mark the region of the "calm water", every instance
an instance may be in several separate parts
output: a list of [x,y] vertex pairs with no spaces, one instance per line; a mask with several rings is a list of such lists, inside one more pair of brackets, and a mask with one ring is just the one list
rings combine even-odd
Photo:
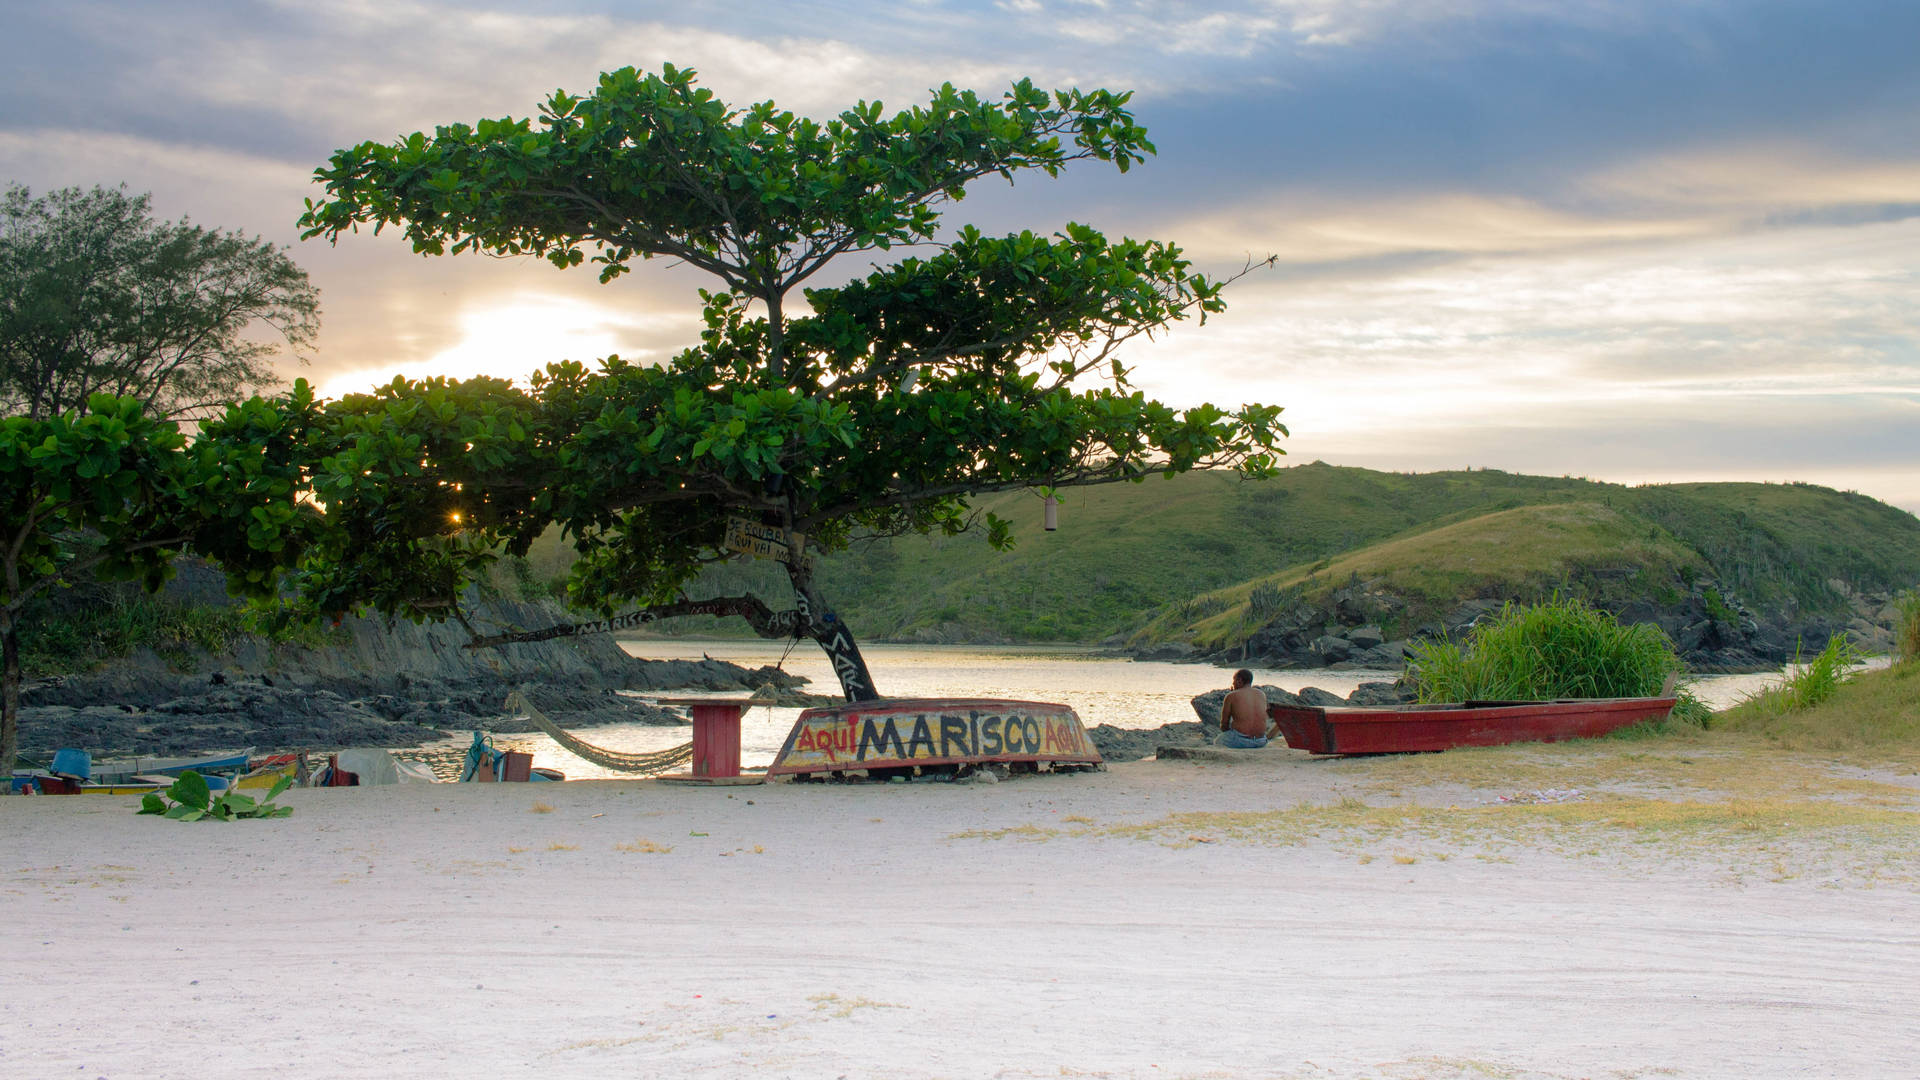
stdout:
[[[1130,728],[1148,728],[1196,718],[1189,701],[1195,694],[1227,686],[1231,671],[1210,666],[1105,658],[1078,647],[869,645],[862,648],[879,690],[891,697],[974,696],[1061,702],[1073,707],[1088,727],[1103,723]],[[785,642],[675,640],[622,641],[630,655],[659,659],[697,659],[707,656],[752,668],[775,663],[810,680],[809,691],[837,696],[838,685],[822,652],[807,643],[782,659]],[[742,764],[751,767],[769,765],[801,710],[763,706],[749,709],[742,720]],[[621,752],[649,752],[685,743],[689,728],[610,724],[577,732],[587,742]],[[1254,668],[1255,682],[1297,691],[1308,684],[1345,696],[1363,681],[1392,680],[1398,672],[1296,670],[1283,672]],[[621,776],[564,752],[542,733],[495,736],[497,747],[532,752],[536,766],[558,769],[574,779]],[[1779,673],[1705,677],[1692,686],[1711,707],[1723,707],[1779,678]],[[467,735],[405,756],[428,759],[445,775],[471,740]],[[703,696],[669,691],[670,696]]]

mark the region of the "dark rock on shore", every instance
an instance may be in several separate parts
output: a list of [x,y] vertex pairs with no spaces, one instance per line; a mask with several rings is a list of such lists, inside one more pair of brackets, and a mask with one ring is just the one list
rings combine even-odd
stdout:
[[1387,706],[1412,703],[1417,695],[1397,682],[1362,682],[1344,703],[1351,705],[1366,706]]
[[[1217,729],[1220,711],[1228,690],[1216,689],[1191,698],[1191,704],[1197,715],[1201,724],[1210,725]],[[1291,692],[1271,685],[1258,685],[1258,689],[1265,695],[1268,702],[1275,704],[1301,704],[1301,699]]]
[[1196,722],[1180,722],[1164,725],[1155,729],[1130,729],[1101,724],[1089,729],[1087,734],[1107,763],[1135,761],[1153,755],[1159,747],[1169,745],[1206,745],[1212,736],[1206,725]]
[[[1219,712],[1227,690],[1215,690],[1195,696],[1190,702],[1199,720],[1171,723],[1152,729],[1127,729],[1104,724],[1088,729],[1089,736],[1106,761],[1111,763],[1133,761],[1155,754],[1160,748],[1209,747],[1218,730]],[[1297,694],[1269,685],[1258,686],[1270,703],[1320,705],[1389,705],[1412,701],[1412,694],[1394,682],[1363,682],[1347,699],[1315,687],[1305,687]]]

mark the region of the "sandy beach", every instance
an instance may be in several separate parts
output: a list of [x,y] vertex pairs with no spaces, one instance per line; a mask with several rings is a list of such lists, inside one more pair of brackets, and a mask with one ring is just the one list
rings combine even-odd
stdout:
[[612,780],[551,785],[435,785],[292,791],[286,820],[186,824],[134,815],[134,800],[103,797],[0,798],[8,989],[0,998],[0,1075],[195,1078],[258,1076],[1129,1077],[1911,1077],[1920,1034],[1919,778],[1747,750],[1595,745],[1327,762],[1276,749],[1225,762],[1142,761],[1087,775],[1019,777],[996,784],[773,785],[718,790]]

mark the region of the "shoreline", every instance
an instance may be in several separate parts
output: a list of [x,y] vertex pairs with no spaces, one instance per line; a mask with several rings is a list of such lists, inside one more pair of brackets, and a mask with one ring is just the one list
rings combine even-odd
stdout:
[[[1251,752],[1232,763],[1148,762],[992,784],[778,784],[722,790],[625,781],[296,790],[281,798],[297,812],[276,821],[187,824],[133,815],[135,799],[0,799],[0,828],[13,838],[0,872],[24,960],[0,1006],[0,1072],[117,1076],[153,1072],[155,1045],[190,1056],[192,1076],[222,1080],[259,1071],[258,1032],[285,1032],[287,1055],[347,1073],[445,1074],[471,1067],[478,1046],[496,1072],[572,1075],[937,1077],[1265,1075],[1332,1080],[1385,1077],[1901,1076],[1920,1016],[1920,941],[1905,929],[1920,895],[1914,872],[1920,778],[1846,771],[1733,738],[1695,745],[1510,748],[1410,761],[1324,761],[1287,751]],[[1568,804],[1503,804],[1542,777],[1584,793]],[[1280,1001],[1273,1023],[1220,1024],[1231,1001]],[[229,956],[270,963],[273,981],[235,994]],[[1778,817],[1740,817],[1744,791],[1791,791]]]

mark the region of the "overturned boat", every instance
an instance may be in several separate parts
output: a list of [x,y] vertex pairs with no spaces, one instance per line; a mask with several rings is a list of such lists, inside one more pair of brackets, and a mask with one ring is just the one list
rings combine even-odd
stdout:
[[860,770],[927,770],[973,764],[998,763],[1035,769],[1044,764],[1054,768],[1097,767],[1103,761],[1074,710],[1064,704],[980,698],[926,698],[918,699],[883,699],[839,704],[803,710],[768,772],[769,776]]

